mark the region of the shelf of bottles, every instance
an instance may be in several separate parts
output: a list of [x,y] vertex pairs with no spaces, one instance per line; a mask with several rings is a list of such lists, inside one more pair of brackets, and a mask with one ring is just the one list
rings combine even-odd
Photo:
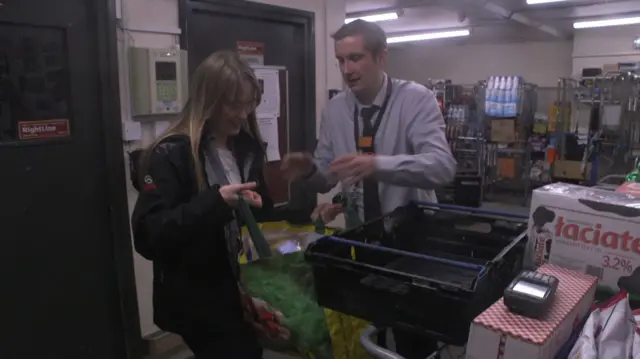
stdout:
[[[537,106],[537,85],[526,82],[521,76],[490,76],[488,80],[479,82],[478,87],[478,104],[483,106],[477,110],[482,118],[478,121],[482,123],[486,140],[486,165],[484,182],[486,187],[486,200],[504,200],[502,196],[506,194],[508,198],[521,198],[525,205],[529,200],[531,188],[531,156],[532,146],[530,139]],[[506,138],[492,138],[490,128],[494,120],[509,119],[513,120],[514,135]],[[513,192],[521,192],[523,196],[513,196]]]
[[491,76],[486,83],[485,99],[485,115],[494,118],[516,118],[522,111],[523,100],[521,101],[528,86],[520,76]]
[[[445,134],[453,154],[458,163],[457,176],[473,176],[480,179],[484,179],[484,161],[486,157],[485,152],[486,146],[483,129],[479,121],[477,97],[477,87],[473,86],[454,84],[449,80],[429,80],[426,86],[433,91],[440,105],[446,125]],[[452,184],[437,190],[438,200],[444,203],[453,203],[457,186]]]
[[[425,85],[433,91],[441,107],[446,125],[445,134],[453,153],[457,157],[465,157],[464,161],[467,165],[460,168],[460,171],[468,172],[470,151],[469,138],[475,138],[484,142],[484,133],[483,128],[479,122],[476,87],[454,84],[449,80],[429,80]],[[458,149],[464,151],[459,154],[455,153]],[[479,148],[479,146],[474,142],[473,148]],[[482,151],[478,150],[477,156],[481,156]]]
[[446,136],[453,150],[455,147],[455,140],[461,137],[484,137],[483,128],[479,120],[477,97],[475,87],[467,87],[460,85],[450,85],[451,90],[447,91],[450,96],[443,113],[446,124]]

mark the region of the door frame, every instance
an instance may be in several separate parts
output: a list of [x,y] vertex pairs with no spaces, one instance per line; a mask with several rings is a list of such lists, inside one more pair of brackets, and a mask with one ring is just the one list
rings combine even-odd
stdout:
[[[181,30],[180,43],[182,49],[189,50],[189,15],[198,10],[219,14],[264,19],[269,21],[294,24],[303,28],[304,36],[304,63],[303,70],[304,92],[304,148],[299,150],[310,152],[314,151],[316,144],[316,84],[315,15],[311,12],[273,5],[244,0],[178,0],[179,6],[179,26]],[[302,196],[296,200],[290,197],[290,201],[295,203],[310,214],[316,204],[316,195],[304,195],[307,193],[301,185],[293,183],[291,188],[292,196]]]
[[94,4],[97,15],[95,28],[100,88],[100,125],[103,133],[101,145],[104,149],[104,163],[107,173],[105,193],[109,212],[110,235],[113,251],[112,255],[115,265],[113,274],[118,290],[120,316],[119,321],[123,333],[127,359],[142,359],[142,343],[133,260],[133,250],[129,218],[128,197],[126,186],[127,181],[122,136],[117,31],[116,0],[88,1]]
[[305,126],[305,144],[309,147],[305,149],[313,152],[316,140],[316,82],[315,73],[316,69],[315,58],[315,18],[313,13],[295,9],[243,0],[179,0],[179,27],[181,28],[180,43],[182,49],[187,50],[189,45],[188,40],[189,35],[188,18],[189,14],[198,9],[229,15],[254,17],[277,22],[291,23],[302,26],[305,34],[304,55],[304,77],[305,87],[304,104],[306,121]]

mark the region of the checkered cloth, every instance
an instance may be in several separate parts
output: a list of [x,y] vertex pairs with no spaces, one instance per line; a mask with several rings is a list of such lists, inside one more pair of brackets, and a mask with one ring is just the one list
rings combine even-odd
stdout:
[[[555,297],[555,301],[546,317],[542,320],[533,319],[511,313],[505,305],[502,298],[477,317],[473,322],[492,330],[534,344],[541,345],[549,339],[564,319],[573,309],[575,305],[594,286],[597,279],[594,277],[549,264],[546,264],[539,268],[538,272],[554,276],[560,280]],[[573,320],[580,321],[581,317]]]

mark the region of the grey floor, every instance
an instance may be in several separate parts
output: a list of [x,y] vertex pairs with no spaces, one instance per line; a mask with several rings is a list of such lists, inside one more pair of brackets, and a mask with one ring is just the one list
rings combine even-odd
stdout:
[[[500,211],[509,213],[528,214],[528,207],[495,202],[485,202],[482,207],[489,210]],[[442,359],[455,359],[464,358],[464,348],[456,347],[447,347],[442,350],[441,355]],[[155,359],[192,359],[193,357],[191,353],[188,349],[183,349],[177,352],[161,358],[152,358]],[[274,352],[266,351],[263,359],[299,359],[299,358]],[[392,336],[390,336],[390,346],[392,349],[394,345]]]
[[[148,358],[151,359],[194,359],[193,355],[188,349],[184,348],[173,353],[160,357]],[[298,358],[278,353],[267,351],[262,359],[300,359]]]
[[[464,348],[456,347],[447,347],[442,350],[441,355],[441,359],[459,359],[464,358]],[[161,358],[148,358],[151,359],[193,359],[193,355],[189,350],[185,348],[169,355]],[[300,359],[300,357],[296,357],[279,353],[268,351],[266,351],[262,359]]]

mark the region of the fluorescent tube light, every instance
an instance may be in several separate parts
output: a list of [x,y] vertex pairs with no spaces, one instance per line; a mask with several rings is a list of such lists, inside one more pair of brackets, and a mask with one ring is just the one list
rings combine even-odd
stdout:
[[640,24],[640,17],[633,17],[629,18],[623,18],[600,20],[588,21],[576,22],[573,24],[573,28],[576,29],[595,28],[602,27],[618,26],[627,25]]
[[390,13],[385,13],[375,14],[357,17],[349,18],[345,19],[345,24],[349,23],[358,19],[364,20],[368,22],[378,22],[398,19],[398,15],[397,12],[388,12]]
[[471,31],[464,29],[466,30],[460,30],[439,32],[435,32],[419,34],[412,35],[396,36],[389,37],[387,40],[387,43],[393,43],[408,42],[429,40],[436,39],[448,38],[469,36]]
[[527,5],[533,5],[549,3],[562,2],[567,1],[565,0],[528,0],[526,1]]

